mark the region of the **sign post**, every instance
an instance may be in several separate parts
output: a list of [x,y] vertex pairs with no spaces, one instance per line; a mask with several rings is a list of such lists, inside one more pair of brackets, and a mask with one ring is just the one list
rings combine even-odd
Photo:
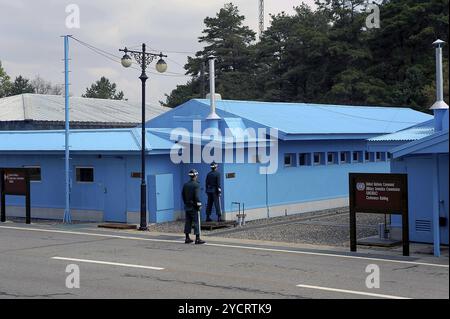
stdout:
[[31,224],[31,212],[30,189],[30,182],[29,173],[28,169],[22,168],[0,168],[0,177],[1,209],[1,222],[6,222],[6,195],[26,196],[26,201],[25,205],[26,207],[26,224]]
[[408,199],[407,178],[407,174],[387,174],[365,173],[349,173],[349,180],[350,212],[350,250],[355,253],[357,249],[356,222],[356,213],[394,214],[402,215],[402,230],[403,252],[403,256],[409,256],[409,231],[408,208]]

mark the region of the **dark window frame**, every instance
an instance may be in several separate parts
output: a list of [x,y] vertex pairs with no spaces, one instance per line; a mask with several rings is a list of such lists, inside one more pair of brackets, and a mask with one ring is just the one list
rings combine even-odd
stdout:
[[[84,184],[90,184],[95,183],[95,172],[94,167],[90,166],[76,166],[75,169],[75,180],[77,183]],[[81,170],[91,170],[92,172],[92,180],[81,180],[82,176],[81,175]]]
[[[287,154],[284,154],[284,167],[293,167],[294,165],[294,161],[293,154],[289,153],[285,153]],[[289,164],[286,163],[286,159],[289,158]]]
[[[317,166],[322,165],[323,165],[323,153],[321,152],[314,152],[313,155],[313,165]],[[317,163],[316,160],[316,154],[319,158],[319,160]]]
[[[352,163],[360,163],[361,161],[361,156],[360,151],[353,151],[352,154]],[[356,158],[355,160],[355,156],[356,154]]]
[[[348,151],[342,151],[344,152],[340,152],[339,160],[341,164],[347,164],[351,162],[349,159],[352,157],[348,155],[350,155]],[[344,156],[344,160],[343,158]]]
[[[337,164],[336,157],[336,153],[334,152],[327,152],[327,156],[326,161],[327,159],[327,165],[332,165]],[[333,160],[329,161],[330,157],[330,155],[332,159]]]
[[299,153],[298,156],[298,166],[310,166],[310,153]]
[[[37,183],[42,182],[42,170],[40,165],[25,165],[22,167],[28,169],[30,173],[29,172],[30,182]],[[33,175],[30,171],[34,169],[38,169],[39,171],[39,179],[33,179]]]

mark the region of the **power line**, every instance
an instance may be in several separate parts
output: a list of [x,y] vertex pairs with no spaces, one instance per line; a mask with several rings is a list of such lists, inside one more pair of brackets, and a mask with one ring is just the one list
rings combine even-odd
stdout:
[[[111,53],[107,51],[101,49],[72,36],[69,36],[75,41],[107,59],[117,63],[121,64],[121,57],[117,55]],[[171,77],[189,77],[188,75],[180,73],[172,72],[167,72],[167,74],[153,72],[149,71],[150,74]],[[140,71],[140,68],[138,68],[133,66],[130,68]],[[138,64],[137,63],[133,61],[134,64]]]

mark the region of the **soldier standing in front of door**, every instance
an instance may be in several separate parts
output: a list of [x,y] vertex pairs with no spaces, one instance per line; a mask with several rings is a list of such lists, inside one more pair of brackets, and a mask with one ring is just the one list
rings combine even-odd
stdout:
[[208,198],[206,212],[207,217],[206,222],[212,221],[211,219],[212,205],[214,204],[215,209],[217,216],[218,222],[222,222],[221,216],[220,199],[221,191],[220,174],[217,170],[219,164],[212,162],[210,166],[212,170],[207,174],[206,181],[206,191]]
[[192,243],[194,241],[189,237],[193,226],[196,237],[195,244],[204,244],[205,242],[200,239],[200,223],[199,212],[202,204],[200,200],[200,186],[197,180],[198,176],[198,172],[193,168],[189,173],[190,181],[184,184],[182,191],[182,198],[184,203],[186,219],[185,220],[185,227],[184,231],[186,236],[185,241],[186,244]]

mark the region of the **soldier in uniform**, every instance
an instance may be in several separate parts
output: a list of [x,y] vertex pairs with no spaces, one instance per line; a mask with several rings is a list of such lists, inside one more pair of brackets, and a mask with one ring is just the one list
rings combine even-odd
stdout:
[[208,198],[206,212],[207,217],[206,221],[211,221],[212,205],[214,205],[218,220],[218,222],[222,222],[221,216],[220,199],[221,191],[220,174],[217,170],[219,164],[212,162],[210,166],[212,170],[207,174],[206,181],[206,191]]
[[185,223],[185,227],[184,232],[186,236],[185,243],[188,244],[194,241],[189,237],[193,226],[196,237],[195,244],[204,244],[205,242],[200,239],[199,215],[199,211],[202,204],[199,197],[200,191],[200,186],[197,180],[198,176],[198,172],[193,168],[189,173],[190,181],[184,184],[182,192],[182,196],[184,204],[186,218]]

